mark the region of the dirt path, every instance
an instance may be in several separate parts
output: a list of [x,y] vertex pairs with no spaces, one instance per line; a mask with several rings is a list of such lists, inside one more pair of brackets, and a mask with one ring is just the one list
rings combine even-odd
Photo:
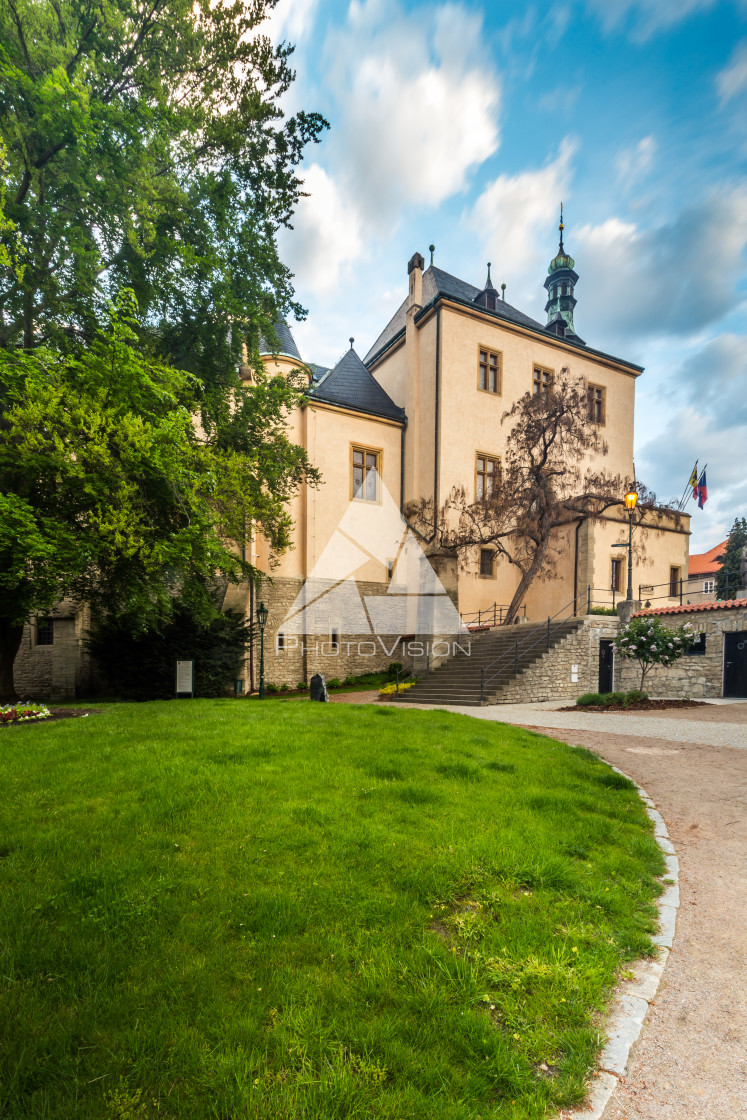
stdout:
[[[564,741],[587,747],[625,771],[647,790],[663,815],[679,858],[681,902],[674,945],[659,989],[630,1060],[628,1072],[604,1114],[604,1120],[737,1120],[747,1115],[747,831],[745,827],[747,799],[747,755],[743,749],[700,745],[667,739],[552,728],[545,733]],[[717,708],[719,721],[747,721],[747,705],[742,705],[740,715]],[[695,720],[704,709],[692,709]]]

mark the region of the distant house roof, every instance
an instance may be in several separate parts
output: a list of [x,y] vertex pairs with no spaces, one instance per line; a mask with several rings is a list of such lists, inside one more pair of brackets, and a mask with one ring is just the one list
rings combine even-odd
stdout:
[[714,573],[720,569],[721,565],[720,561],[728,544],[728,538],[704,553],[700,554],[691,554],[689,558],[689,566],[688,573],[690,577],[702,575],[706,575]]
[[653,608],[645,609],[635,613],[632,617],[638,617],[668,615],[727,609],[740,609],[747,608],[747,598],[739,599],[723,600],[680,605],[671,607]]
[[[488,309],[475,302],[482,290],[432,265],[423,274],[423,308],[427,307],[440,295],[452,298],[460,302],[477,306],[488,314],[549,337],[558,337],[546,330],[545,326],[501,299],[496,300],[495,309]],[[367,353],[364,360],[367,365],[404,331],[408,299],[405,299]],[[642,367],[566,339],[569,345],[576,346],[581,352],[609,358],[640,372]]]
[[331,371],[324,373],[310,391],[310,398],[368,414],[393,419],[402,422],[405,418],[404,410],[395,404],[369,371],[351,346]]
[[274,323],[274,330],[277,337],[277,345],[264,337],[260,338],[260,354],[281,354],[302,362],[301,356],[290,329],[284,319]]

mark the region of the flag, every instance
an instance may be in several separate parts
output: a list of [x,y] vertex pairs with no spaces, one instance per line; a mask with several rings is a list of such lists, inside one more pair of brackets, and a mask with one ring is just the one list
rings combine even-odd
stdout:
[[688,485],[693,489],[693,498],[697,500],[698,496],[698,485],[697,462],[696,462],[689,480]]
[[707,489],[706,472],[704,468],[697,485],[698,502],[698,506],[701,510],[704,506],[708,496]]

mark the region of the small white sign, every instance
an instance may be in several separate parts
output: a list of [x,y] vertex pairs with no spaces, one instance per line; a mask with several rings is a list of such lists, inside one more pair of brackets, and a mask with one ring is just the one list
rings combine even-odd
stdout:
[[176,692],[193,694],[194,663],[193,660],[176,661]]
[[573,664],[571,668],[571,683],[578,683],[578,664]]

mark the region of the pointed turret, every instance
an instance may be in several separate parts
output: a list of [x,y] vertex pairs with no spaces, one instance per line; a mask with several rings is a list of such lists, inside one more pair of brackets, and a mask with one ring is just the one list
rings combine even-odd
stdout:
[[559,336],[584,345],[583,340],[576,334],[573,318],[574,309],[577,302],[574,295],[574,288],[579,278],[574,269],[575,263],[573,259],[564,249],[563,238],[564,225],[563,218],[563,206],[561,202],[559,230],[560,237],[558,253],[550,263],[544,285],[548,293],[548,300],[545,308],[548,317],[545,329]]
[[487,263],[487,276],[484,288],[478,294],[474,299],[474,302],[492,310],[496,310],[496,304],[499,298],[498,292],[493,285],[491,274],[491,262]]

